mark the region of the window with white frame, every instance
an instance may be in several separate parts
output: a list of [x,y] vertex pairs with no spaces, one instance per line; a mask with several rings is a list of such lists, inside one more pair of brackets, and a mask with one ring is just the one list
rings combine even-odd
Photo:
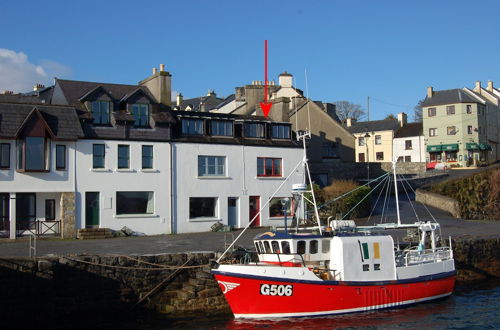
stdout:
[[104,168],[105,164],[105,145],[103,144],[93,144],[93,160],[92,167],[95,169]]
[[217,217],[217,197],[189,197],[189,219],[204,218],[212,218]]
[[431,117],[436,116],[436,108],[428,108],[428,117]]
[[203,176],[225,176],[225,156],[212,156],[198,155],[198,176],[202,177]]
[[446,110],[447,115],[454,115],[455,113],[455,106],[453,105],[449,106],[448,107],[447,105]]
[[382,144],[382,140],[381,135],[375,135],[375,143],[376,145],[380,145]]
[[59,170],[64,170],[66,167],[66,146],[64,145],[56,145],[56,169]]
[[358,146],[365,146],[365,138],[363,137],[358,137]]
[[429,136],[437,136],[437,129],[435,128],[429,128]]
[[142,169],[152,169],[153,167],[153,146],[151,145],[142,145]]
[[154,191],[117,191],[116,194],[116,214],[119,215],[154,214]]

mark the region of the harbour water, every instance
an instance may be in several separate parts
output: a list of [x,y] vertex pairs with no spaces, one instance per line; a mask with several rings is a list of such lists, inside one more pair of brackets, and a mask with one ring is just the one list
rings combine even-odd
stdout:
[[399,328],[422,329],[500,329],[500,280],[491,280],[477,284],[459,285],[452,296],[435,302],[424,303],[399,309],[385,310],[317,318],[305,318],[270,320],[236,320],[230,316],[223,316],[206,318],[202,317],[177,320],[157,320],[143,324],[144,328],[153,329],[181,328],[186,329],[319,329],[331,328],[342,329],[395,329]]

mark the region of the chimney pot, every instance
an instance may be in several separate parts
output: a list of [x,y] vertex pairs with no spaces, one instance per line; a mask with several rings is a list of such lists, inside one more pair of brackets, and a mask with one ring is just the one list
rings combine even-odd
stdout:
[[152,69],[152,73],[153,75],[157,74],[157,68],[155,67],[153,68]]
[[164,72],[165,70],[165,65],[164,64],[160,64],[160,72]]
[[476,81],[475,86],[475,91],[479,93],[481,92],[481,83],[480,81]]
[[427,97],[431,98],[432,97],[434,92],[433,93],[433,88],[434,87],[430,86],[428,87],[427,88]]

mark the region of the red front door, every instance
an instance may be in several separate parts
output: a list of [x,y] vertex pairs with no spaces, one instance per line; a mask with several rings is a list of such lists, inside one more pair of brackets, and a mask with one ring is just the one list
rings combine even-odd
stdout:
[[251,221],[256,216],[255,220],[252,222],[251,227],[257,227],[261,226],[260,219],[260,214],[258,214],[258,213],[260,209],[260,196],[249,196],[249,221]]

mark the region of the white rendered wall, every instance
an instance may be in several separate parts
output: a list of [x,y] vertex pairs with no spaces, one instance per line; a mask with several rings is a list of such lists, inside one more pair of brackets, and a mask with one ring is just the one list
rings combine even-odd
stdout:
[[[403,162],[405,156],[411,156],[411,162],[425,162],[425,151],[424,136],[412,136],[414,137],[394,138],[393,142],[393,146],[394,156],[396,160],[400,157],[403,157]],[[412,140],[412,149],[406,150],[406,140]]]
[[[302,149],[298,148],[258,147],[253,146],[210,144],[174,143],[172,152],[173,158],[173,175],[174,210],[176,227],[173,232],[180,233],[209,231],[211,226],[218,221],[228,225],[228,197],[238,197],[238,220],[237,227],[245,227],[249,222],[249,196],[260,196],[260,207],[264,206],[268,199],[302,159]],[[206,177],[198,177],[198,155],[215,156],[226,156],[226,176],[214,178]],[[189,218],[189,197],[216,197],[218,201],[216,208],[216,218],[193,219]],[[277,178],[257,178],[257,157],[282,158],[283,177]],[[303,170],[300,165],[297,170],[278,192],[275,197],[290,197],[293,183],[303,183]],[[260,221],[262,226],[283,226],[283,218],[269,218],[269,210],[266,206],[261,214]]]
[[[85,192],[99,192],[100,196],[99,227],[118,230],[125,226],[135,231],[150,235],[170,233],[170,144],[165,142],[90,140],[78,140],[77,145],[77,162],[78,166],[76,190],[76,220],[77,228],[85,228]],[[122,215],[116,215],[116,191],[154,191],[154,214]],[[130,145],[130,170],[117,169],[118,144]],[[105,169],[92,169],[93,144],[105,144]],[[153,170],[142,170],[142,145],[153,145]]]

